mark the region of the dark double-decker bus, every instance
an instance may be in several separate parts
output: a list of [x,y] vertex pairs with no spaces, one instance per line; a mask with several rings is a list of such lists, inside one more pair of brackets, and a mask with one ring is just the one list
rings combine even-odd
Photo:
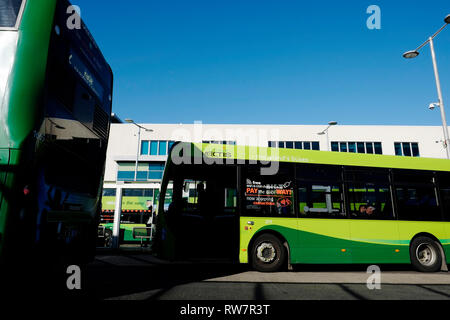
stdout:
[[62,254],[84,259],[91,257],[95,249],[99,213],[101,212],[101,200],[102,184],[111,116],[113,73],[90,33],[71,4],[65,0],[1,0],[0,5],[0,239],[0,260],[3,265],[31,252],[55,257]]

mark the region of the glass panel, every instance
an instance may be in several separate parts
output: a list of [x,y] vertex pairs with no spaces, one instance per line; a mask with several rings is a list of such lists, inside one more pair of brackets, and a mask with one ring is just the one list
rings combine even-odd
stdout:
[[9,28],[15,27],[16,22],[18,17],[22,2],[22,0],[4,0],[0,1],[0,27],[4,27]]
[[291,141],[287,141],[289,142],[286,142],[286,148],[293,149],[294,145],[295,144]]
[[150,155],[158,155],[158,142],[156,141],[151,141],[150,146]]
[[399,214],[399,220],[420,221],[441,221],[442,219],[440,210],[437,204],[436,196],[434,187],[420,186],[396,186],[397,203],[397,207]]
[[395,151],[395,155],[398,156],[403,156],[402,148],[401,143],[395,143],[394,145]]
[[375,154],[377,154],[381,155],[382,153],[382,144],[379,142],[375,142],[374,144],[375,150]]
[[354,153],[356,153],[356,143],[354,142],[349,142],[348,144],[348,148],[349,152]]
[[413,157],[418,157],[420,156],[418,143],[412,143],[411,145],[412,149],[412,153]]
[[339,144],[340,148],[340,152],[347,152],[347,143],[345,142],[340,142]]
[[285,147],[285,143],[283,142],[278,142],[278,147],[280,148],[284,148]]
[[331,151],[338,152],[339,150],[339,143],[337,142],[331,142]]
[[341,187],[333,183],[326,184],[324,183],[305,183],[301,182],[298,187],[299,207],[300,217],[311,218],[345,218],[345,213],[341,193]]
[[148,179],[153,180],[161,180],[163,176],[163,172],[159,171],[152,171],[148,172]]
[[398,184],[429,184],[429,185],[433,183],[433,173],[429,171],[409,170],[394,169],[393,171],[394,175],[394,182]]
[[134,180],[134,176],[135,172],[133,171],[118,171],[117,181],[132,181]]
[[302,142],[295,142],[295,149],[303,149],[302,144]]
[[342,172],[340,166],[324,165],[316,165],[298,164],[296,172],[297,176],[297,179],[301,180],[326,181],[334,180],[338,181],[342,180]]
[[136,180],[139,181],[147,181],[148,179],[148,172],[146,171],[138,171],[136,176]]
[[161,163],[150,163],[149,166],[149,170],[152,171],[163,171],[165,165]]
[[245,190],[244,201],[245,215],[259,217],[295,217],[294,202],[294,191],[293,187],[294,183],[292,179],[292,167],[287,165],[283,168],[282,163],[277,175],[260,176],[260,167],[249,167],[248,172],[245,176]]
[[153,197],[153,189],[123,189],[123,194],[121,194],[125,197]]
[[103,196],[114,196],[115,198],[116,194],[116,189],[114,188],[107,188],[103,189]]
[[444,215],[445,221],[450,221],[450,188],[446,187],[448,188],[442,188],[441,191],[441,198],[444,209]]
[[163,155],[163,156],[167,155],[167,141],[159,141],[159,155]]
[[412,155],[411,151],[411,147],[410,143],[404,143],[402,144],[403,148],[403,154],[406,156],[410,156]]
[[366,148],[367,154],[373,154],[374,152],[373,147],[373,143],[369,142],[367,143],[366,144]]
[[363,184],[348,184],[348,190],[350,209],[351,218],[374,219],[394,219],[392,207],[392,203],[390,193],[389,185],[381,185],[368,182]]
[[360,153],[366,153],[365,148],[365,144],[362,142],[358,142],[357,145],[357,152]]
[[142,141],[141,146],[141,155],[148,155],[149,153],[149,141]]
[[304,142],[303,144],[304,150],[311,150],[311,143],[309,142]]
[[312,142],[312,150],[316,150],[318,151],[320,150],[320,146],[319,142]]
[[174,141],[169,141],[168,146],[168,150],[172,150],[171,149],[175,143]]

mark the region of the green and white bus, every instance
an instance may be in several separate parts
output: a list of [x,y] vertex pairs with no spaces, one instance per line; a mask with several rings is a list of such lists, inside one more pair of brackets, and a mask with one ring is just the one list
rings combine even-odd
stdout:
[[161,189],[160,199],[164,199],[167,188],[173,189],[172,197],[165,204],[160,201],[155,244],[156,254],[165,259],[189,259],[224,258],[251,264],[255,270],[272,272],[294,264],[411,264],[418,270],[425,272],[436,272],[450,263],[450,160],[286,149],[180,143],[174,146],[167,162]]
[[0,263],[12,261],[19,256],[28,257],[32,252],[49,253],[49,258],[59,253],[86,258],[95,251],[102,185],[111,115],[113,74],[92,36],[69,2],[65,0],[3,0],[0,4],[0,229]]

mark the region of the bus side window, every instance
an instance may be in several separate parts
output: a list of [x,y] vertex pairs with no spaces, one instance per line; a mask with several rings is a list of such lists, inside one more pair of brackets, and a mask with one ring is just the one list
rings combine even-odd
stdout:
[[244,213],[246,216],[265,217],[295,217],[294,194],[294,178],[292,165],[280,164],[277,175],[261,175],[261,168],[258,166],[251,166],[247,167],[247,173],[243,176],[245,177],[244,194],[244,203],[245,207]]
[[393,212],[389,178],[389,172],[387,169],[375,168],[353,167],[346,167],[344,176],[347,183],[347,192],[349,200],[350,218],[375,219],[387,220],[395,218]]
[[307,182],[298,182],[298,189],[299,209],[300,217],[311,218],[345,218],[345,212],[343,204],[342,190],[341,186],[336,183],[327,183],[323,182],[319,183]]
[[444,216],[445,221],[450,221],[450,173],[439,173],[439,179],[440,193],[442,205],[443,206]]
[[381,219],[394,219],[391,201],[390,190],[388,185],[382,185],[366,183],[367,184],[349,184],[348,190],[350,209],[351,217],[354,218]]
[[399,220],[420,221],[442,221],[441,213],[436,196],[436,190],[433,181],[433,174],[430,172],[424,172],[409,170],[394,170],[394,181],[396,198]]

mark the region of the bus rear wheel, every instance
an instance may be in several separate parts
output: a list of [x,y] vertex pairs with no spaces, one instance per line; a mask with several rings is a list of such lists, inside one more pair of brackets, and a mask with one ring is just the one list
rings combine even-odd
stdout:
[[440,270],[442,262],[442,258],[441,253],[439,246],[433,239],[426,237],[417,237],[411,242],[410,251],[411,263],[415,269],[421,272],[436,272]]
[[251,254],[251,259],[252,267],[256,270],[262,272],[273,272],[280,271],[284,267],[286,258],[286,251],[283,245],[279,239],[275,236],[271,234],[263,234],[256,239],[253,244]]

